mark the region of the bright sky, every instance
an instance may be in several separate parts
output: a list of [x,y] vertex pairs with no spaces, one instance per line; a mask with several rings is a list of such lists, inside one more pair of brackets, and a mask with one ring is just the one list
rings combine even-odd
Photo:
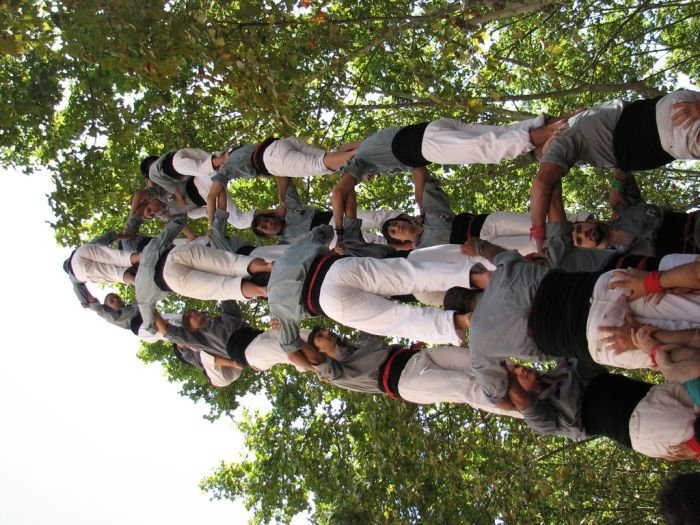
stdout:
[[[177,395],[178,386],[168,383],[159,365],[145,365],[135,356],[140,341],[130,332],[110,325],[79,305],[61,265],[71,250],[58,248],[46,221],[52,216],[45,196],[51,189],[48,176],[29,177],[0,171],[0,187],[6,204],[0,211],[0,221],[5,226],[4,255],[0,260],[4,296],[0,306],[0,317],[5,330],[0,371],[0,525],[51,525],[214,524],[246,523],[248,515],[242,506],[229,502],[213,502],[197,488],[199,480],[209,474],[223,459],[235,459],[242,441],[232,422],[225,420],[212,424],[201,418],[207,409]],[[105,292],[93,284],[90,289],[101,299]]]

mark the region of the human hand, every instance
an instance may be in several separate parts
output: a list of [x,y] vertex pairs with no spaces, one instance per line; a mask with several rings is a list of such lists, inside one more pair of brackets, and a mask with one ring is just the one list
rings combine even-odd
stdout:
[[634,347],[639,349],[648,355],[652,355],[652,348],[660,342],[652,335],[659,329],[653,325],[644,325],[636,329],[633,329],[631,333],[631,337]]
[[700,119],[700,102],[688,101],[679,101],[672,104],[672,108],[676,110],[672,115],[671,119],[674,125],[683,127],[687,129]]
[[646,295],[644,287],[644,282],[647,272],[629,268],[626,270],[618,270],[613,272],[614,280],[610,282],[609,287],[612,289],[616,289],[621,288],[630,290],[629,301],[633,301]]
[[611,349],[617,355],[637,347],[632,339],[632,335],[635,329],[641,326],[637,321],[628,316],[628,323],[620,327],[606,326],[600,327],[600,331],[604,334],[603,341],[606,348]]
[[461,245],[460,249],[461,253],[468,256],[477,256],[477,248],[476,244],[479,239],[477,238],[472,238]]
[[569,126],[567,122],[563,120],[558,126],[552,133],[542,146],[542,155],[546,154],[552,145],[563,133]]

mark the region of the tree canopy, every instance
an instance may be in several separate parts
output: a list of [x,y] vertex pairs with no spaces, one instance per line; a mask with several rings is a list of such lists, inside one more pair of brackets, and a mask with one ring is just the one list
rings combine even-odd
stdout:
[[[207,0],[0,0],[0,163],[32,173],[48,169],[57,186],[50,197],[57,243],[73,246],[107,229],[120,229],[127,217],[130,196],[144,185],[137,165],[142,157],[189,145],[217,151],[233,144],[259,141],[269,135],[298,135],[327,148],[363,137],[383,127],[449,116],[472,122],[505,123],[539,113],[560,114],[618,97],[634,99],[673,90],[683,83],[697,83],[700,70],[700,2],[688,0],[486,0],[378,0],[370,3],[347,0]],[[214,498],[245,498],[258,522],[285,521],[304,509],[319,523],[634,523],[657,522],[655,495],[664,477],[693,467],[644,458],[602,439],[576,444],[561,439],[536,437],[519,422],[489,417],[468,407],[445,405],[418,407],[384,398],[343,392],[281,368],[265,374],[246,373],[230,387],[215,392],[158,344],[142,349],[144,360],[163,362],[171,379],[183,382],[183,394],[210,404],[212,417],[233,414],[244,393],[261,393],[272,402],[265,414],[247,413],[240,422],[249,449],[239,461],[229,457],[202,485]],[[526,210],[535,163],[522,158],[510,163],[436,168],[456,211]],[[685,210],[699,203],[699,172],[694,165],[679,163],[639,175],[640,184],[649,201]],[[563,180],[566,207],[604,213],[608,174],[591,168],[576,168]],[[359,190],[359,205],[400,209],[411,207],[409,179],[379,179]],[[238,181],[229,187],[240,208],[267,207],[276,200],[270,179]],[[309,203],[326,207],[332,177],[304,182]],[[186,305],[215,310],[215,306],[174,298],[168,306],[177,311]],[[250,321],[261,326],[266,307],[256,305],[246,310]]]

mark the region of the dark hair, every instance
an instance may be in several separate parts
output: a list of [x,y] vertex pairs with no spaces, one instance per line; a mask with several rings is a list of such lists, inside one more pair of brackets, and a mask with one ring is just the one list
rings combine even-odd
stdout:
[[389,233],[389,224],[394,221],[401,221],[411,223],[412,219],[408,216],[404,214],[395,217],[387,220],[383,223],[381,228],[381,232],[389,244],[402,244],[405,242],[392,237]]
[[316,335],[326,327],[318,326],[312,329],[307,338],[307,343],[313,348],[317,351],[319,351],[319,349],[315,343],[314,342]]
[[700,523],[700,472],[693,472],[681,474],[671,479],[666,481],[659,497],[660,510],[670,525],[694,525]]
[[482,291],[474,289],[474,290],[462,287],[451,287],[446,293],[443,302],[443,306],[448,310],[454,310],[461,314],[469,313],[473,311],[476,305],[476,299]]
[[151,166],[154,162],[158,160],[159,156],[150,156],[143,159],[140,163],[139,167],[142,175],[145,179],[149,180],[148,174]]
[[283,220],[272,213],[261,213],[254,216],[252,223],[251,228],[254,234],[259,237],[266,238],[270,238],[274,236],[266,233],[259,229],[260,222],[262,218],[266,218],[279,219],[281,224],[283,224]]

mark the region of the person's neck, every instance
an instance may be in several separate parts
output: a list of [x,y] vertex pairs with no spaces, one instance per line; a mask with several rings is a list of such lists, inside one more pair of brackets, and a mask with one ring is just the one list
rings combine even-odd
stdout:
[[491,273],[493,273],[488,271],[476,273],[472,272],[470,275],[470,288],[478,288],[483,290],[486,289],[490,281]]
[[636,237],[634,234],[618,228],[610,227],[606,227],[604,230],[604,237],[601,243],[602,247],[615,246],[628,246],[632,244]]

